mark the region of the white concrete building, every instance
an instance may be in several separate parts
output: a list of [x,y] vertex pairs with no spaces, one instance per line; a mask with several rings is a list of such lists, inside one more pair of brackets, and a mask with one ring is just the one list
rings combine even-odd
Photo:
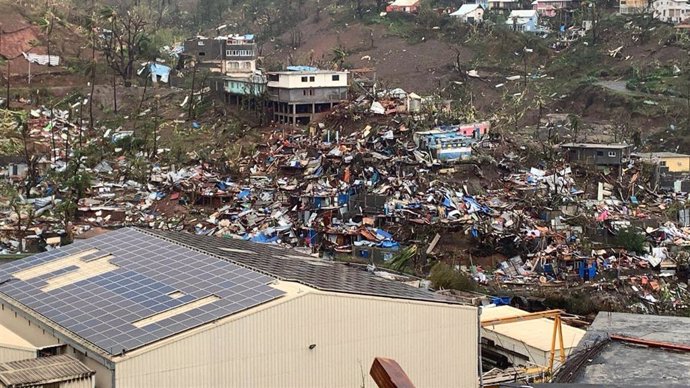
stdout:
[[458,18],[464,22],[471,23],[475,23],[483,21],[484,8],[479,4],[463,4],[458,10],[450,14],[450,16]]
[[296,124],[306,124],[313,119],[314,115],[328,111],[347,97],[349,82],[348,83],[349,71],[340,71],[322,70],[304,66],[288,67],[288,71],[272,72],[268,73],[268,81],[267,88],[273,116],[275,121],[283,123]]
[[686,0],[657,0],[652,3],[652,10],[655,18],[662,21],[676,24],[681,22],[690,17],[690,3]]
[[394,358],[419,387],[476,387],[478,364],[478,309],[454,304],[430,292],[374,276],[363,269],[308,257],[287,249],[243,241],[185,234],[125,228],[0,266],[0,326],[38,347],[51,346],[54,353],[73,356],[95,371],[96,388],[153,387],[342,387],[375,386],[367,372],[375,356]]

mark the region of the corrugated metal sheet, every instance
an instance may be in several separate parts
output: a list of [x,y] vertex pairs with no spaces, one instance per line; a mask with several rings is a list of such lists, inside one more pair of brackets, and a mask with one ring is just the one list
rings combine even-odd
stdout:
[[95,372],[88,368],[78,360],[68,355],[60,355],[58,356],[46,357],[34,359],[17,361],[0,364],[0,382],[6,386],[10,387],[20,385],[34,384],[39,385],[53,382],[68,381],[77,379],[90,378]]
[[93,379],[94,378],[82,378],[84,379],[79,379],[60,383],[60,388],[94,388]]
[[251,310],[219,323],[217,327],[182,338],[174,339],[164,346],[153,346],[134,352],[116,364],[116,387],[121,388],[156,386],[181,387],[345,387],[376,386],[367,373],[375,356],[394,358],[418,387],[477,387],[477,310],[471,307],[360,296],[352,296],[318,292],[300,285],[303,295],[285,302]]
[[36,356],[36,350],[23,349],[4,346],[5,345],[0,345],[0,363],[3,363],[15,361],[33,358],[37,357]]

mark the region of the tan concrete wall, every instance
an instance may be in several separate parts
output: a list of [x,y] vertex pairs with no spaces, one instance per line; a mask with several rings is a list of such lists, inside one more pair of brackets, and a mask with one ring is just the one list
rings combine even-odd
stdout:
[[[48,331],[45,331],[35,324],[31,324],[28,320],[24,318],[19,314],[15,315],[15,311],[4,303],[4,307],[0,308],[0,324],[8,328],[26,340],[38,347],[61,344],[61,342]],[[96,388],[112,388],[112,374],[108,368],[78,351],[75,352],[73,348],[68,346],[66,352],[83,362],[87,366],[96,371]],[[34,358],[35,356],[26,358]]]
[[60,388],[94,388],[94,382],[93,378],[86,378],[84,379],[80,379],[67,382],[64,382],[59,385]]
[[0,363],[12,362],[13,361],[36,358],[36,350],[22,349],[0,346]]
[[2,304],[0,308],[0,324],[8,328],[21,337],[38,347],[42,347],[46,346],[59,344],[58,339],[31,322],[24,318],[13,309],[6,304]]
[[375,356],[389,357],[397,360],[417,386],[429,388],[462,387],[477,387],[478,353],[477,309],[470,307],[304,291],[299,297],[261,309],[256,309],[219,322],[212,328],[131,353],[118,362],[116,368],[116,387],[133,388],[158,386],[170,388],[179,387],[300,387],[371,387],[375,385],[368,372]]

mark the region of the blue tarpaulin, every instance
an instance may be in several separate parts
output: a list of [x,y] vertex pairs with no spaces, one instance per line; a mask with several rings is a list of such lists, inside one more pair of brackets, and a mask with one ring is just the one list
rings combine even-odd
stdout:
[[247,198],[251,194],[251,190],[247,189],[245,189],[241,191],[237,194],[238,199],[243,199]]
[[278,241],[278,236],[274,236],[270,237],[262,233],[259,233],[250,239],[250,241],[254,242],[267,244],[269,243],[273,243]]
[[401,245],[397,242],[393,241],[388,241],[388,240],[380,243],[379,246],[382,248],[399,248],[400,246]]
[[381,229],[375,229],[374,231],[378,238],[385,240],[392,240],[393,236],[389,233]]
[[338,197],[338,205],[341,206],[347,204],[349,200],[349,195],[347,194],[339,194]]
[[468,213],[481,212],[486,213],[484,214],[489,214],[491,213],[491,209],[489,207],[479,204],[473,197],[469,196],[465,196],[464,195],[463,200],[468,209]]
[[169,79],[169,75],[171,71],[171,67],[157,63],[150,63],[148,66],[148,71],[151,76],[153,82],[157,82],[159,80],[162,82],[167,83]]
[[309,66],[287,66],[287,70],[289,71],[306,72],[313,72],[318,71],[318,68]]

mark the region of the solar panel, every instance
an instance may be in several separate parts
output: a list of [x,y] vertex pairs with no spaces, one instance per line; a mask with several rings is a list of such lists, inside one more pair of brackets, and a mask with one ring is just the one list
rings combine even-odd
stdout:
[[[67,267],[33,278],[15,279],[0,285],[0,293],[5,294],[111,354],[118,354],[124,349],[130,350],[269,301],[281,297],[285,293],[268,285],[275,279],[265,275],[190,249],[135,229],[125,228],[67,246],[54,251],[43,253],[0,266],[0,279],[11,278],[13,273],[95,248],[99,252],[88,255]],[[66,273],[85,271],[84,263],[94,263],[105,257],[115,269],[92,276],[84,275],[76,283],[64,284],[57,288],[43,291],[49,280]],[[172,311],[213,294],[219,298],[206,305],[164,318],[145,326],[135,327],[132,323]],[[182,296],[174,298],[168,294],[179,290]]]

